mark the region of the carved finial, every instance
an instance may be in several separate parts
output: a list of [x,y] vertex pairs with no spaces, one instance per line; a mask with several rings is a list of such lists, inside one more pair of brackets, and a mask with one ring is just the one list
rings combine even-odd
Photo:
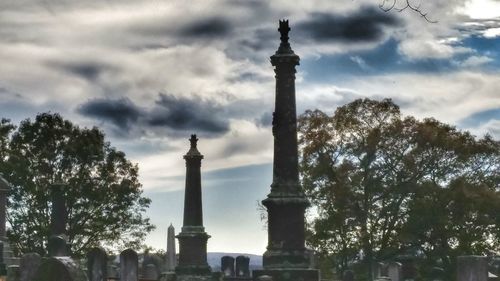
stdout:
[[190,139],[189,140],[191,144],[191,148],[195,148],[197,147],[197,143],[198,139],[197,140],[196,134],[192,134]]
[[283,43],[288,43],[288,38],[289,40],[288,33],[290,31],[289,22],[288,20],[280,20],[279,23],[279,27],[278,31],[280,32],[281,36],[280,38]]

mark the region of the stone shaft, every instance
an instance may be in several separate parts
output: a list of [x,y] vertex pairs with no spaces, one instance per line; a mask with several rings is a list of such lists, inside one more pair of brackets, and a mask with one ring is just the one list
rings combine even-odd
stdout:
[[299,182],[298,161],[297,130],[295,87],[295,68],[299,63],[300,58],[293,52],[288,41],[288,21],[280,21],[281,44],[278,50],[271,58],[271,62],[275,69],[276,86],[275,109],[273,116],[274,153],[273,170],[273,181],[271,185],[271,192],[263,202],[268,212],[268,245],[267,250],[263,257],[263,265],[265,269],[280,268],[309,268],[308,254],[305,247],[305,222],[304,213],[308,204]]
[[5,241],[6,241],[6,214],[7,196],[10,189],[10,185],[4,178],[0,176],[0,240]]
[[202,210],[201,175],[200,168],[203,157],[197,149],[197,140],[196,135],[192,135],[190,139],[191,145],[190,149],[184,157],[186,161],[186,179],[184,209],[184,217],[183,226],[180,233],[177,237],[179,241],[179,262],[175,272],[179,275],[206,275],[210,274],[211,270],[207,262],[207,241],[210,236],[205,231],[203,225]]
[[60,184],[54,184],[52,187],[52,199],[51,222],[51,235],[61,235],[65,234],[66,230],[67,216],[67,212],[64,194],[64,185]]
[[175,229],[172,224],[168,227],[167,242],[167,272],[171,272],[174,271],[177,263],[176,256],[175,235]]

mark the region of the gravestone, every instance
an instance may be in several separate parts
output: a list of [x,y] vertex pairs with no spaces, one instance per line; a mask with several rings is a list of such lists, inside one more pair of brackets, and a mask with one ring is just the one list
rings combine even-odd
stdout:
[[81,271],[75,261],[69,257],[49,257],[51,258],[44,259],[35,274],[34,280],[39,281],[88,281],[87,277],[83,271]]
[[147,264],[144,269],[144,272],[143,279],[152,280],[158,280],[159,276],[158,271],[157,273],[157,268],[155,264]]
[[138,256],[136,252],[130,249],[129,249],[122,251],[120,254],[120,281],[138,281]]
[[20,261],[20,281],[37,281],[34,279],[36,272],[41,264],[42,259],[40,255],[36,253],[30,253],[23,255]]
[[[20,281],[20,270],[18,265],[11,265],[7,267],[7,280],[10,281]],[[54,280],[57,281],[59,280]],[[38,281],[38,279],[36,280]]]
[[233,257],[229,256],[223,256],[221,259],[221,271],[224,277],[231,277],[235,276],[235,260]]
[[107,270],[107,254],[103,249],[99,248],[92,248],[87,255],[87,266],[89,281],[106,281],[108,277]]
[[119,279],[119,271],[117,266],[115,265],[110,265],[107,267],[108,279]]
[[439,267],[433,267],[431,271],[430,280],[431,281],[440,281],[444,280],[444,278],[445,272],[443,268]]
[[392,281],[402,281],[402,266],[400,263],[396,262],[391,262],[388,266],[388,276],[391,280]]
[[487,258],[482,256],[459,256],[457,259],[457,281],[488,281],[488,269]]
[[373,267],[373,274],[374,278],[385,276],[387,276],[387,266],[386,264],[382,262],[377,262]]
[[413,280],[416,278],[417,270],[414,258],[412,257],[407,256],[407,257],[401,259],[400,261],[402,265],[402,280],[409,281]]
[[238,277],[248,277],[250,276],[249,267],[250,258],[246,256],[237,256],[235,261],[236,267],[236,274],[234,274]]
[[147,266],[150,264],[153,264],[156,271],[156,275],[159,277],[163,271],[166,267],[165,261],[158,255],[154,254],[146,253],[148,254],[144,254],[143,258],[142,267],[142,275],[145,275],[146,273],[145,271]]
[[346,270],[345,272],[344,270],[342,281],[354,281],[354,272],[351,270]]

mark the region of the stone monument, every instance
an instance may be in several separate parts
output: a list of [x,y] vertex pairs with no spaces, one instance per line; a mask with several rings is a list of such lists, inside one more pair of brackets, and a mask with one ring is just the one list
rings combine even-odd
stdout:
[[0,276],[6,275],[6,266],[14,264],[12,257],[12,253],[10,249],[10,246],[7,239],[6,232],[6,213],[7,197],[11,187],[10,183],[8,182],[0,175],[0,241],[2,244],[2,249],[0,252],[1,257],[0,268]]
[[172,224],[168,227],[167,239],[167,243],[166,262],[166,270],[167,272],[171,272],[175,271],[175,268],[177,264],[176,252],[175,239],[175,230]]
[[69,248],[67,244],[66,227],[68,215],[66,206],[66,202],[64,192],[64,188],[67,186],[63,184],[55,184],[52,186],[51,195],[52,205],[50,226],[51,234],[49,238],[48,245],[48,250],[49,256],[55,257],[56,256],[69,256]]
[[309,204],[299,183],[298,160],[297,131],[296,103],[295,94],[295,68],[299,63],[300,58],[293,51],[288,41],[288,34],[290,30],[287,19],[279,22],[279,31],[281,35],[281,42],[279,48],[271,58],[271,63],[275,68],[276,87],[275,108],[273,115],[272,129],[274,140],[273,182],[271,186],[271,191],[266,199],[262,201],[268,212],[268,243],[267,250],[263,256],[263,270],[253,270],[253,276],[256,281],[263,275],[271,276],[274,281],[291,280],[315,281],[319,280],[319,271],[311,268],[309,257],[305,244],[305,211]]
[[197,148],[197,140],[196,135],[191,135],[190,142],[190,149],[184,157],[186,164],[186,175],[185,192],[184,211],[183,226],[179,235],[175,236],[179,239],[179,261],[175,270],[178,281],[191,280],[209,280],[212,276],[210,267],[207,262],[207,241],[210,236],[206,233],[203,225],[202,204],[201,179],[201,174],[200,170],[203,157]]

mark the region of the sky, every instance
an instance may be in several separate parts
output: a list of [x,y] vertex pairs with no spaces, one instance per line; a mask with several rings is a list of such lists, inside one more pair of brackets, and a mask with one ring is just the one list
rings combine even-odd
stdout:
[[385,12],[378,6],[385,0],[300,0],[294,1],[234,0],[181,1],[173,0],[93,0],[81,1],[59,0],[2,0],[0,4],[0,117],[11,119],[15,123],[46,111],[57,112],[80,126],[101,128],[112,145],[123,151],[132,162],[138,163],[145,196],[153,200],[147,214],[158,228],[147,237],[146,244],[158,249],[165,249],[167,228],[171,222],[179,232],[182,222],[185,164],[182,156],[188,151],[190,134],[196,133],[199,138],[198,149],[205,157],[202,164],[204,223],[206,230],[212,237],[208,243],[208,251],[263,254],[267,241],[267,234],[258,209],[258,202],[267,196],[271,182],[273,141],[270,126],[274,100],[274,74],[269,58],[279,46],[278,19],[290,19],[290,41],[293,49],[301,58],[296,80],[298,113],[317,108],[331,114],[339,106],[364,97],[375,99],[391,98],[400,106],[403,113],[421,118],[432,117],[471,132],[480,138],[486,133],[500,139],[500,0],[439,0],[412,2],[427,14],[428,21],[410,10]]

